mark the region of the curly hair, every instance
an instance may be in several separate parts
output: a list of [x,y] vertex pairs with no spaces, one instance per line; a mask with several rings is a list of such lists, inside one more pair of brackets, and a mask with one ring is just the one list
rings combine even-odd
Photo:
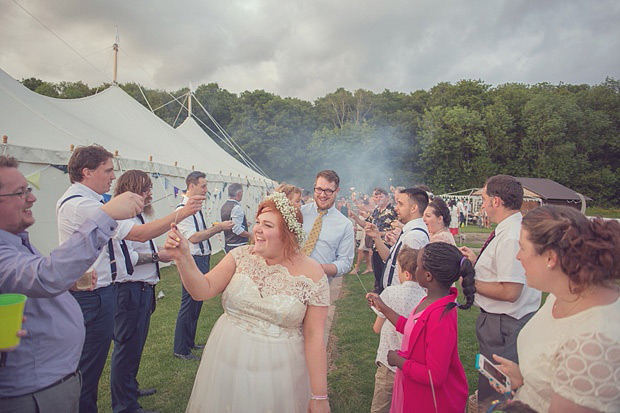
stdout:
[[458,279],[463,278],[462,284],[463,290],[466,300],[466,304],[449,303],[444,311],[446,313],[456,306],[464,310],[469,308],[473,305],[475,292],[474,280],[475,272],[472,263],[467,259],[463,255],[456,247],[450,244],[442,242],[429,243],[421,250],[422,258],[422,267],[434,277],[441,286],[448,287],[457,281]]
[[590,220],[573,208],[561,206],[543,206],[534,209],[527,213],[522,222],[522,227],[527,233],[528,240],[533,243],[536,253],[540,255],[549,250],[557,253],[562,272],[568,276],[571,293],[579,293],[592,286],[620,279],[620,223],[614,220],[605,221],[599,218]]
[[[280,240],[284,243],[283,254],[286,259],[290,258],[300,247],[295,234],[289,230],[287,225],[281,213],[273,200],[264,200],[258,207],[256,218],[264,212],[275,212],[278,217],[278,223],[280,235]],[[296,219],[301,224],[303,224],[303,217],[299,208],[295,208]]]

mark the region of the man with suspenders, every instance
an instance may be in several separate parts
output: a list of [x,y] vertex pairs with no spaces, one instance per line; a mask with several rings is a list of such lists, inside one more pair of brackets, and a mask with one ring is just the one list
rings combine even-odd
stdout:
[[[159,251],[154,241],[141,242],[123,240],[122,243],[115,242],[115,254],[121,256],[128,252],[133,271],[123,271],[118,273],[115,281],[116,291],[116,309],[114,325],[114,348],[111,359],[110,380],[113,412],[140,411],[144,412],[138,402],[139,397],[151,395],[156,392],[156,388],[138,389],[137,375],[149,329],[151,315],[155,308],[155,286],[160,278],[159,262],[170,262],[171,258],[166,250]],[[145,205],[138,215],[130,220],[139,225],[151,221],[154,213],[152,205],[152,183],[148,174],[138,170],[128,170],[116,180],[114,195],[115,199],[128,191],[143,196]]]
[[377,251],[381,257],[385,262],[381,291],[388,286],[399,284],[399,279],[396,273],[396,259],[400,249],[403,244],[415,249],[420,249],[429,243],[430,239],[427,227],[422,218],[423,213],[427,206],[429,201],[427,192],[420,188],[415,187],[413,188],[408,188],[396,193],[396,204],[395,209],[401,222],[404,226],[401,233],[390,249],[385,244],[381,238],[381,234],[375,225],[369,223],[366,227],[366,231],[367,235],[374,239]]
[[[232,228],[232,221],[225,221],[208,228],[203,212],[199,210],[194,214],[177,223],[178,230],[190,241],[190,251],[199,270],[205,274],[210,270],[210,255],[212,251],[209,238],[222,231]],[[174,346],[174,356],[185,360],[200,360],[190,351],[195,348],[203,348],[195,343],[197,324],[203,301],[197,301],[192,298],[183,285],[181,303],[175,327]],[[182,208],[191,196],[200,196],[204,197],[207,192],[207,185],[206,174],[195,170],[186,177],[187,190],[182,202],[177,208]]]
[[[155,221],[140,226],[128,220],[119,221],[112,241],[104,248],[92,267],[97,275],[97,283],[93,291],[72,291],[82,310],[86,331],[85,340],[78,368],[82,374],[82,389],[80,399],[80,412],[97,412],[97,396],[99,379],[106,361],[113,334],[116,299],[114,284],[118,272],[129,273],[131,262],[115,253],[114,243],[120,243],[123,239],[145,242],[166,232],[177,217],[181,219],[191,215],[200,208],[204,197],[198,197],[190,201],[186,208]],[[72,184],[58,201],[56,210],[60,243],[65,242],[93,212],[104,203],[102,195],[110,190],[111,183],[115,178],[112,154],[99,145],[76,148],[68,163],[68,172]]]

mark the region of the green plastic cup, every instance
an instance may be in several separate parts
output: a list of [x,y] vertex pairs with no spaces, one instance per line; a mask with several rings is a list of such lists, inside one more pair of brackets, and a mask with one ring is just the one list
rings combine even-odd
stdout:
[[26,295],[18,294],[0,294],[0,348],[7,348],[15,346],[19,344],[20,339],[17,335],[17,333],[22,327],[23,312],[25,303],[27,299]]

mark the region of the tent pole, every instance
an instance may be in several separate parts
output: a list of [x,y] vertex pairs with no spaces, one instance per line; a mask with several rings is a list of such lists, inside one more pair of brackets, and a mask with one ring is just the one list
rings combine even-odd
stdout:
[[113,46],[114,55],[113,76],[113,84],[116,85],[118,84],[117,79],[117,75],[118,55],[118,45],[119,41],[118,26],[116,26],[117,31],[116,36],[116,40]]
[[192,86],[190,81],[189,85],[188,98],[188,116],[186,117],[191,118],[192,116]]

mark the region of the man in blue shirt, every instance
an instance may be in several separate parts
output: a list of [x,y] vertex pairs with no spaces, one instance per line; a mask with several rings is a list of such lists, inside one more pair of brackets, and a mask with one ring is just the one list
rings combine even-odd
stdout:
[[127,219],[136,215],[143,207],[143,199],[139,195],[128,193],[98,208],[67,241],[52,251],[49,257],[43,257],[30,243],[26,229],[35,223],[31,208],[37,200],[13,157],[0,156],[0,272],[0,293],[20,293],[28,296],[24,311],[27,333],[15,351],[7,354],[5,366],[0,367],[0,412],[78,412],[81,383],[80,374],[77,370],[85,334],[84,321],[78,303],[68,291],[95,261],[118,226],[116,220]]
[[[339,189],[339,176],[334,170],[323,170],[317,174],[314,187],[314,202],[302,206],[301,210],[304,223],[302,228],[309,234],[308,239],[302,249],[306,253],[321,264],[325,272],[330,279],[342,275],[350,269],[353,261],[355,250],[355,242],[352,222],[339,211],[334,206]],[[319,234],[316,238],[312,236],[313,230]]]

